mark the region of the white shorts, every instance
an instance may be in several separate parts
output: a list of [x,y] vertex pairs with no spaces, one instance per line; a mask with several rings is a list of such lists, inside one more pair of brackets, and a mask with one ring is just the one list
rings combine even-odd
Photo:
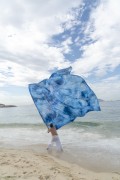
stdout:
[[52,149],[54,142],[56,145],[56,147],[58,151],[62,151],[62,146],[58,135],[54,135],[53,137],[52,135],[52,139],[50,143],[49,144],[47,149],[49,150]]

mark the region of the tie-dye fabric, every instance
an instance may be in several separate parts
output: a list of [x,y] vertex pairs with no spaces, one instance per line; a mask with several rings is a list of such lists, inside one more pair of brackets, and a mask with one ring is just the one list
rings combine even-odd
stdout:
[[65,69],[59,70],[52,74],[49,79],[46,79],[38,83],[30,84],[29,86],[29,90],[35,104],[44,122],[47,126],[51,123],[53,123],[56,128],[57,129],[58,129],[66,124],[71,122],[75,120],[76,117],[80,117],[84,116],[87,112],[92,111],[100,111],[100,108],[98,100],[95,94],[90,88],[82,77],[76,75],[72,75],[71,72],[72,68],[70,67]]

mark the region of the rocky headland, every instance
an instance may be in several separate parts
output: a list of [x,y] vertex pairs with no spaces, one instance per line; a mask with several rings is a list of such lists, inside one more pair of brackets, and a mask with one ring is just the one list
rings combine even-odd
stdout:
[[14,105],[10,105],[0,104],[0,108],[5,108],[14,107],[18,107]]

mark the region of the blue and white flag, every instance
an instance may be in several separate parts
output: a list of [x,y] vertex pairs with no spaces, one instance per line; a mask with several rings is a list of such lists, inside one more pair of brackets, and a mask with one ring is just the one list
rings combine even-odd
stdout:
[[30,84],[29,86],[29,90],[35,104],[44,122],[47,126],[51,123],[53,123],[57,130],[58,129],[62,127],[62,126],[75,120],[76,117],[80,117],[84,116],[87,112],[94,111],[100,111],[100,108],[98,100],[95,94],[87,84],[83,78],[79,76],[71,74],[72,67],[67,68],[59,70],[52,74],[49,79],[46,79],[38,83]]

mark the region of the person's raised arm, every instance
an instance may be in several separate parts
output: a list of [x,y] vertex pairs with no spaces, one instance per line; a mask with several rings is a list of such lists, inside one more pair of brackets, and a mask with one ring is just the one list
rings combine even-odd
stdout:
[[48,128],[48,134],[50,132],[50,128]]

